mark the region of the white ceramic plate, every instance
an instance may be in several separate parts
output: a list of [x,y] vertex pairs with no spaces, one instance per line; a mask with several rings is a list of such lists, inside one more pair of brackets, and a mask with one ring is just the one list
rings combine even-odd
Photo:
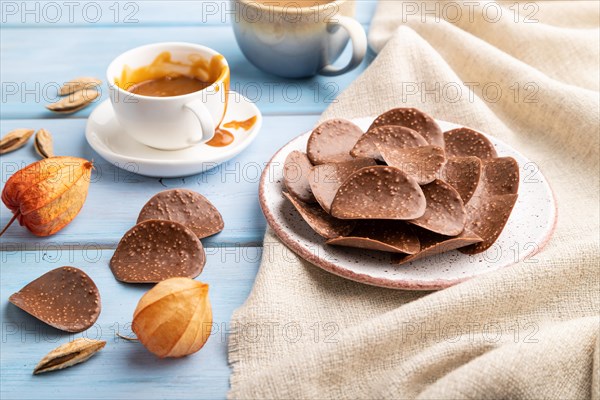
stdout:
[[[260,184],[260,204],[270,226],[285,244],[304,259],[334,274],[356,281],[377,286],[400,289],[422,290],[441,289],[480,275],[512,265],[521,260],[530,258],[543,247],[553,233],[556,221],[555,201],[551,188],[537,166],[511,147],[496,139],[486,135],[494,145],[499,156],[510,156],[516,159],[520,167],[520,179],[519,196],[508,222],[495,244],[485,252],[475,255],[465,255],[455,250],[402,265],[393,264],[389,253],[326,245],[325,240],[314,232],[282,195],[283,185],[283,167],[285,159],[290,152],[296,150],[305,151],[310,131],[293,140],[276,153],[263,173]],[[365,131],[375,118],[361,118],[353,121]],[[461,126],[452,123],[437,121],[444,132]]]
[[109,162],[120,168],[146,176],[167,178],[193,175],[209,170],[239,154],[258,136],[262,123],[262,115],[258,108],[249,100],[237,92],[231,92],[229,97],[228,108],[224,119],[224,123],[234,120],[241,122],[257,115],[257,119],[251,130],[225,128],[235,136],[234,143],[224,147],[215,147],[204,144],[197,145],[186,149],[173,151],[165,151],[151,148],[137,142],[126,134],[116,120],[110,100],[104,101],[93,111],[88,120],[86,128],[86,138],[90,146],[101,156]]

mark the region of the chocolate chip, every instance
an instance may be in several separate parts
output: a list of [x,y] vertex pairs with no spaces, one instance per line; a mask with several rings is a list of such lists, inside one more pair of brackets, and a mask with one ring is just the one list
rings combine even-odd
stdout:
[[510,157],[499,158],[482,160],[483,169],[477,189],[475,193],[466,206],[467,216],[466,228],[483,238],[483,242],[466,247],[460,251],[469,254],[477,254],[490,248],[500,235],[509,218],[517,199],[517,194],[519,183],[519,167],[517,161]]
[[431,183],[423,186],[421,186],[427,202],[425,212],[421,217],[408,221],[411,223],[426,229],[443,235],[452,236],[460,234],[464,229],[466,221],[466,211],[462,200],[458,192],[452,186],[441,180],[437,179]]
[[172,277],[183,277],[194,278],[200,274],[205,264],[206,258],[202,244],[195,234],[185,226],[174,221],[156,220],[150,220],[139,223],[129,230],[120,241],[110,263],[110,267],[117,280],[132,283],[152,283],[159,282]]
[[61,330],[69,332],[81,332],[91,327],[98,319],[101,309],[100,295],[97,287],[90,277],[81,270],[77,268],[65,266],[50,271],[36,279],[9,297],[9,301],[16,306],[49,325]]
[[495,196],[493,195],[515,194],[518,192],[519,182],[519,166],[516,160],[511,157],[505,157],[499,158],[485,160],[483,164],[482,186],[488,195]]
[[426,146],[411,148],[402,148],[390,147],[379,144],[376,145],[383,159],[387,165],[400,169],[413,178],[421,185],[431,183],[439,173],[445,162],[445,154],[442,148],[434,146]]
[[376,127],[387,125],[399,125],[413,130],[420,134],[430,145],[444,147],[444,137],[441,129],[434,119],[425,113],[415,108],[395,108],[384,113],[375,119],[368,131]]
[[332,203],[331,214],[339,219],[413,219],[421,216],[425,213],[426,201],[423,192],[415,180],[399,169],[387,166],[374,166],[360,169],[348,178],[339,189]]
[[371,158],[383,160],[381,156],[380,151],[377,146],[388,148],[409,148],[422,146],[426,146],[428,143],[420,134],[413,130],[408,128],[396,125],[389,125],[372,128],[360,137],[350,152],[353,157]]
[[420,247],[419,240],[415,234],[411,226],[401,221],[379,220],[369,220],[367,221],[360,221],[356,227],[349,236],[332,239],[327,241],[327,244],[334,245],[367,249],[388,252],[407,254],[413,254],[419,251]]
[[428,257],[439,255],[446,252],[464,247],[482,241],[480,237],[465,229],[460,235],[453,237],[444,236],[426,230],[420,229],[417,233],[420,243],[420,251],[411,255],[396,258],[395,262],[399,264],[405,264],[409,262]]
[[319,235],[327,239],[335,238],[341,236],[348,235],[353,229],[356,224],[354,221],[342,220],[332,217],[327,213],[317,204],[308,204],[303,202],[284,192],[284,196],[289,200],[309,226]]
[[224,227],[224,223],[221,215],[208,199],[198,193],[185,189],[174,189],[164,191],[159,193],[154,196],[145,204],[140,213],[137,222],[139,223],[148,220],[157,219],[177,222],[192,230],[196,235],[200,239],[213,235],[222,231]]
[[484,159],[497,157],[496,151],[493,145],[483,134],[468,128],[459,128],[444,133],[445,149],[447,157],[456,157],[475,156]]
[[343,183],[350,175],[364,167],[377,165],[373,159],[352,159],[354,160],[332,164],[324,164],[313,167],[309,175],[309,184],[314,195],[321,206],[325,211],[330,212],[332,202],[338,190]]
[[470,230],[482,238],[483,242],[479,243],[460,249],[461,252],[468,254],[478,254],[490,248],[500,235],[509,218],[518,196],[517,194],[506,194],[487,197],[473,197],[466,208],[468,217],[466,225],[466,229]]
[[482,171],[482,161],[477,157],[471,156],[469,157],[455,157],[448,159],[440,175],[442,179],[452,186],[460,195],[464,204],[467,204],[475,192],[480,180],[480,178]]
[[363,132],[358,126],[349,121],[342,119],[331,119],[319,125],[312,133],[308,141],[307,148],[307,155],[310,161],[315,165],[353,160],[350,155],[350,151],[353,147]]
[[284,165],[284,183],[289,192],[296,198],[307,203],[312,203],[317,202],[310,187],[309,180],[309,175],[312,165],[305,153],[298,151],[292,151],[286,158]]

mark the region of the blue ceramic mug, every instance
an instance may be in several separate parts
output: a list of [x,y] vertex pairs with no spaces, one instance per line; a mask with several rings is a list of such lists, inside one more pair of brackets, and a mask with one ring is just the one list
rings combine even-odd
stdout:
[[[356,8],[354,0],[338,0],[334,1],[316,0],[233,0],[234,9],[233,26],[237,41],[246,58],[261,70],[283,77],[292,78],[303,78],[319,74],[329,76],[340,75],[357,67],[364,59],[367,48],[366,34],[361,24],[353,18]],[[342,53],[349,39],[352,41],[353,51],[351,59],[346,66],[339,68],[332,65]]]

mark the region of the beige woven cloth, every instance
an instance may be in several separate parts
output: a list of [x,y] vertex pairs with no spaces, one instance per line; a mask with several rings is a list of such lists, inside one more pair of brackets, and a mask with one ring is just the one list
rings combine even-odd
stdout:
[[[322,116],[350,118],[376,114],[397,106],[415,106],[439,118],[470,126],[501,138],[539,165],[555,191],[559,217],[556,232],[543,251],[528,262],[494,272],[441,291],[426,293],[390,290],[371,287],[336,277],[299,259],[267,231],[263,259],[251,296],[233,316],[229,357],[233,368],[229,398],[276,399],[476,398],[481,399],[516,398],[539,399],[600,398],[599,143],[599,2],[523,3],[519,22],[515,24],[510,2],[502,5],[503,19],[496,21],[490,5],[484,18],[480,1],[470,20],[467,7],[458,21],[448,8],[445,16],[455,23],[408,14],[402,1],[381,1],[370,31],[371,46],[380,53],[366,72]],[[413,94],[416,86],[431,89],[437,82],[442,89],[440,96]],[[443,87],[460,86],[462,98],[443,92]],[[525,15],[538,22],[523,23]],[[498,97],[490,87],[502,89]]]

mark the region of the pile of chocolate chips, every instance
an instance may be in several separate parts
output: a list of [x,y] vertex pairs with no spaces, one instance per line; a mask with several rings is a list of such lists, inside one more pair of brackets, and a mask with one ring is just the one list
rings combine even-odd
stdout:
[[161,192],[151,198],[141,210],[136,225],[127,232],[120,241],[114,254],[110,261],[110,267],[116,279],[129,283],[155,283],[172,277],[185,277],[194,278],[200,274],[206,262],[206,255],[200,239],[222,232],[224,225],[221,214],[205,197],[193,191],[182,189],[175,189]]
[[[110,262],[111,270],[118,280],[131,283],[154,283],[173,277],[185,277],[194,278],[200,274],[205,264],[206,256],[200,239],[219,233],[224,227],[223,219],[217,209],[202,195],[188,190],[177,189],[160,192],[150,199],[140,212],[137,225],[130,229],[121,240]],[[81,332],[91,327],[99,317],[101,310],[100,294],[93,280],[83,271],[75,267],[65,266],[48,272],[28,284],[19,291],[10,296],[9,301],[18,307],[42,321],[58,329],[69,332]]]
[[341,119],[332,119],[321,124],[313,131],[308,141],[306,152],[294,151],[288,155],[284,167],[285,196],[314,231],[326,239],[327,244],[394,253],[393,261],[400,264],[456,249],[468,254],[480,253],[492,246],[502,231],[516,202],[519,182],[519,166],[512,157],[498,157],[494,146],[484,135],[466,127],[443,132],[434,119],[420,110],[412,108],[394,108],[377,117],[365,133],[352,122]]

